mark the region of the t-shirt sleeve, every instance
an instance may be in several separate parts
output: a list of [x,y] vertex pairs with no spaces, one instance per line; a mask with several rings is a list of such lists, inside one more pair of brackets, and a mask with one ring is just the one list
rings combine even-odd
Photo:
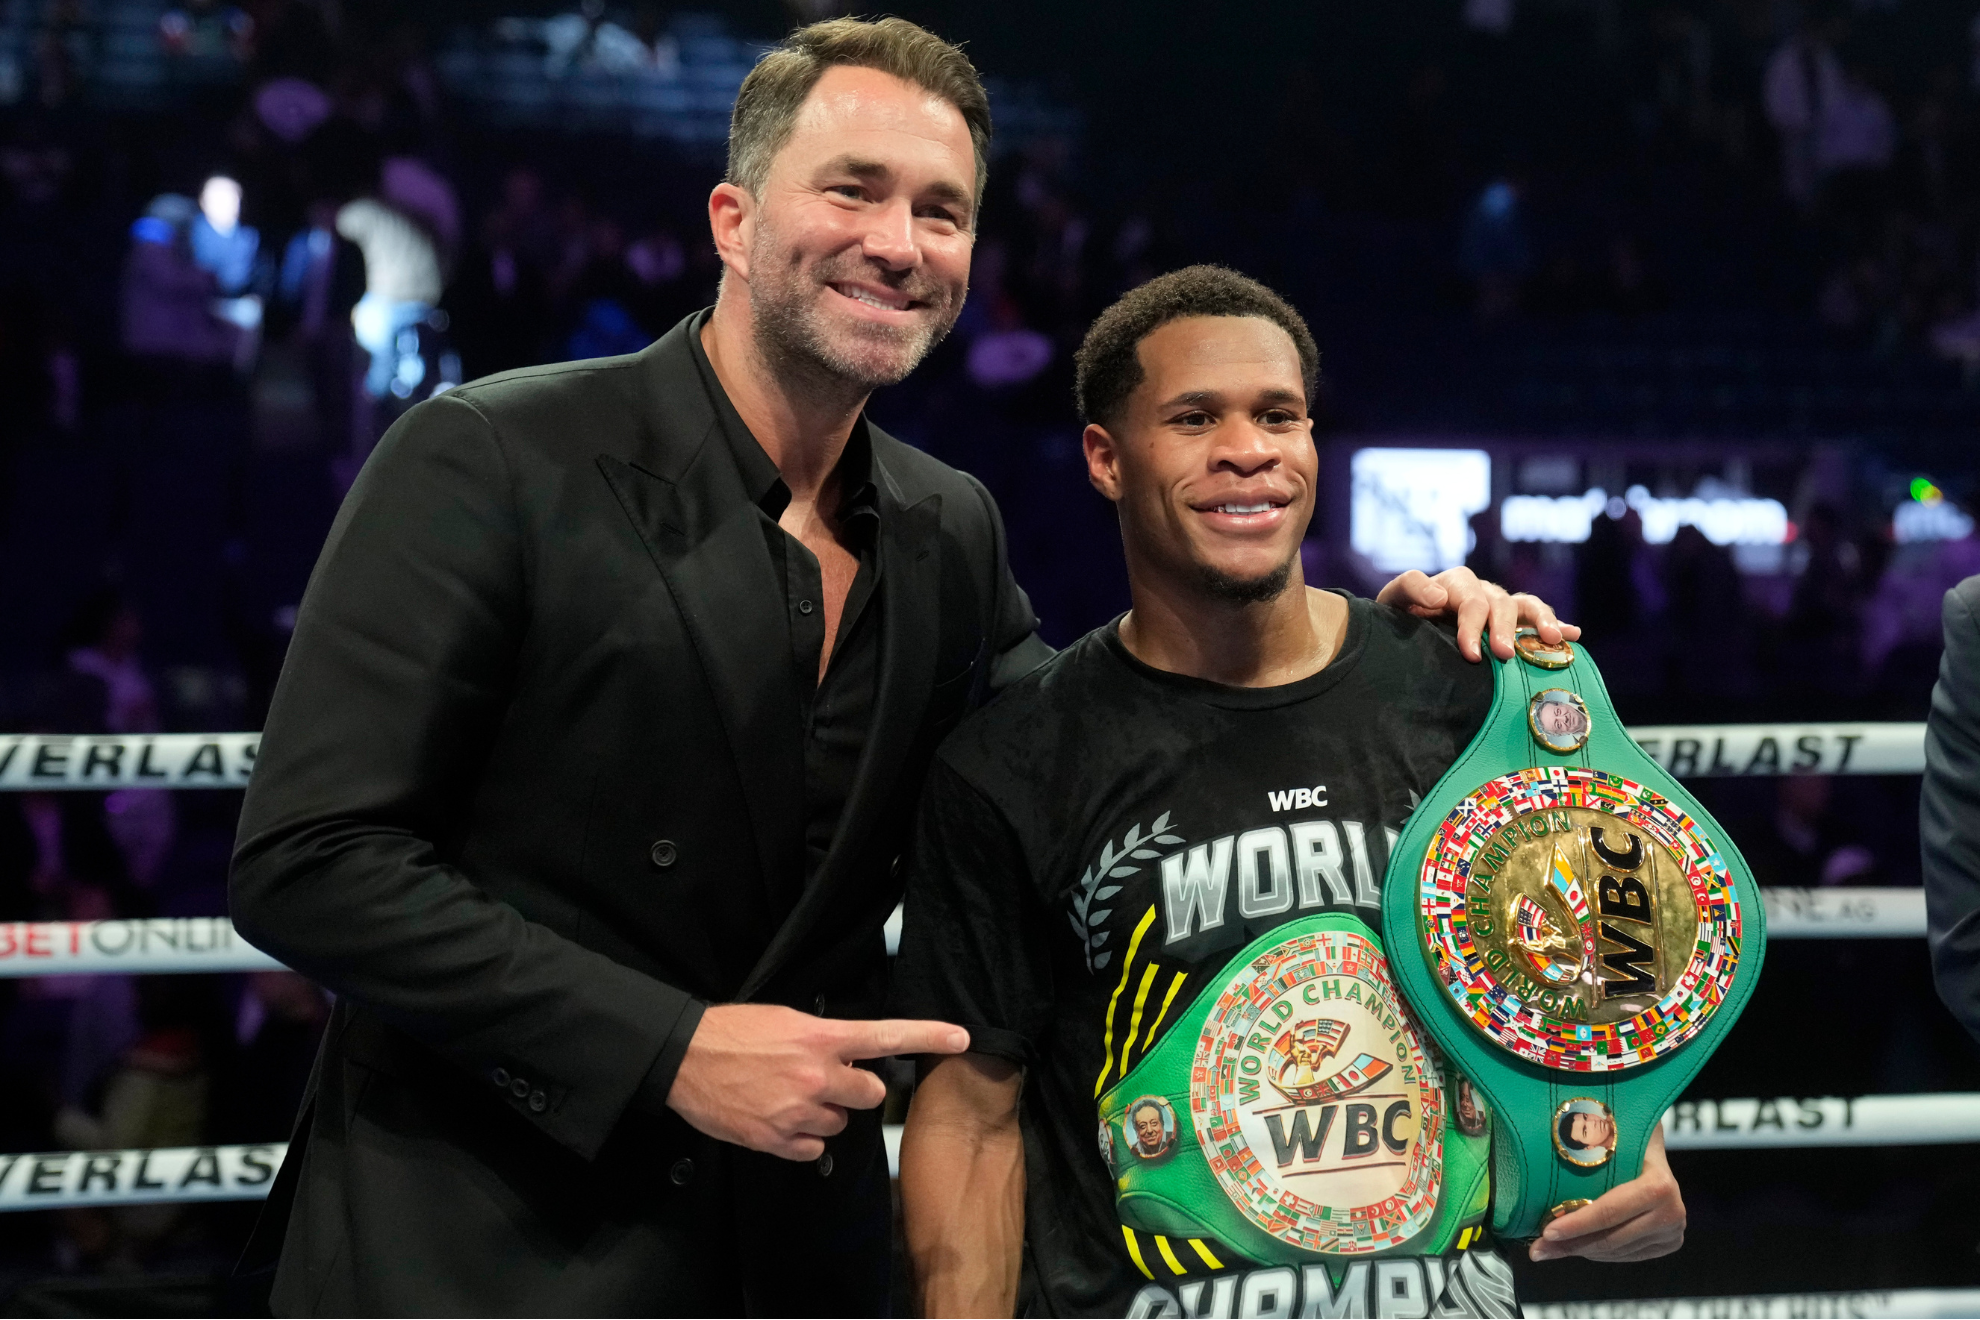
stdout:
[[1020,841],[997,805],[939,757],[924,788],[907,878],[902,939],[895,974],[892,1011],[895,1016],[952,1022],[970,1031],[972,1050],[1028,1066],[1039,1058],[1037,1047],[1051,1019],[1053,988],[1045,909],[1034,890]]

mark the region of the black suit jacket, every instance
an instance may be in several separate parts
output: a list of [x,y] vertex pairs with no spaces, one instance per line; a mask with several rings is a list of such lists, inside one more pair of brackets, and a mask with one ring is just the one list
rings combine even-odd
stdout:
[[[796,1165],[708,1140],[659,1107],[635,1104],[643,1080],[679,1064],[697,1000],[771,1002],[843,1017],[876,1016],[884,1002],[883,920],[901,894],[896,863],[931,748],[966,710],[1049,654],[1006,567],[999,515],[980,484],[874,429],[881,660],[873,726],[835,841],[811,886],[771,883],[804,868],[804,737],[781,584],[690,351],[691,318],[641,354],[513,372],[456,389],[413,410],[384,437],[340,511],[304,599],[243,812],[231,884],[233,917],[248,939],[340,996],[296,1138],[252,1254],[283,1234],[272,1303],[282,1313],[839,1313],[885,1306],[888,1187],[875,1114],[862,1114],[818,1164]],[[772,895],[802,892],[788,911]]]
[[1980,1038],[1980,575],[1963,581],[1945,595],[1943,606],[1944,653],[1927,723],[1926,767],[1921,790],[1920,834],[1923,877],[1928,914],[1928,940],[1939,993],[1956,1018]]

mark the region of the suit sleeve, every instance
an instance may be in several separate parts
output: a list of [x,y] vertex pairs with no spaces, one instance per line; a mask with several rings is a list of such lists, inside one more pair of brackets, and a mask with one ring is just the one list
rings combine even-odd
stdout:
[[989,643],[989,671],[986,695],[993,695],[1026,675],[1054,654],[1054,649],[1037,634],[1038,621],[1027,596],[1012,575],[1008,565],[1006,532],[994,499],[978,479],[965,473],[964,477],[984,505],[994,549],[993,619]]
[[1943,604],[1944,650],[1926,729],[1926,764],[1921,791],[1920,824],[1921,857],[1928,916],[1928,938],[1938,992],[1955,1017],[1980,1038],[1980,617],[1980,576],[1949,590]]
[[492,896],[452,859],[486,756],[509,700],[526,620],[530,553],[512,497],[513,476],[493,426],[470,402],[446,395],[410,411],[384,438],[349,494],[332,529],[303,601],[243,809],[230,881],[232,917],[248,941],[429,1046],[560,1143],[587,1158],[594,1156],[639,1090],[672,1083],[648,1073],[678,1059],[700,1013],[689,995],[568,940]]

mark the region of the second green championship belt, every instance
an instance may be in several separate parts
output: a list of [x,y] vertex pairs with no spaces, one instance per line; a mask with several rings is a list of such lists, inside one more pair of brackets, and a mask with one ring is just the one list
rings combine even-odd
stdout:
[[1757,981],[1764,947],[1765,913],[1748,867],[1709,813],[1629,738],[1587,653],[1565,642],[1550,648],[1522,629],[1513,661],[1494,662],[1496,697],[1481,731],[1412,815],[1391,854],[1381,900],[1392,970],[1416,1020],[1458,1070],[1483,1092],[1494,1114],[1492,1229],[1510,1238],[1535,1237],[1548,1221],[1639,1175],[1652,1129],[1731,1028]]
[[[1116,1203],[1129,1251],[1151,1278],[1169,1278],[1244,1262],[1289,1265],[1388,1254],[1441,1254],[1481,1236],[1488,1195],[1488,1114],[1469,1088],[1446,1076],[1409,1017],[1375,932],[1354,915],[1328,911],[1295,918],[1248,944],[1179,1011],[1173,1026],[1098,1099],[1100,1150],[1116,1180]],[[1189,1302],[1192,1314],[1233,1314],[1225,1303],[1205,1311]]]

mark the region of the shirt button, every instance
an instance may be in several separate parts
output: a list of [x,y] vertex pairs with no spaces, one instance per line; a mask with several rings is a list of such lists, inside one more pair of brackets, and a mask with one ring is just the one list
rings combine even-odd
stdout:
[[691,1183],[694,1171],[692,1159],[682,1158],[674,1163],[669,1172],[670,1181],[676,1186],[683,1187]]
[[498,1066],[492,1070],[490,1077],[493,1083],[499,1088],[507,1088],[511,1080],[509,1072],[505,1069]]
[[662,839],[654,843],[650,851],[650,860],[656,868],[664,869],[673,866],[678,856],[678,850],[674,841]]
[[815,997],[814,1004],[814,1011],[816,1015],[824,1016],[826,1008],[826,997],[821,993]]
[[531,1112],[540,1114],[547,1108],[547,1097],[544,1091],[537,1089],[530,1093],[527,1103]]
[[808,616],[813,613],[815,607],[812,601],[808,599],[804,599],[799,601],[798,608],[800,613]]
[[525,1078],[518,1076],[512,1079],[509,1089],[511,1094],[518,1099],[525,1099],[530,1093],[530,1085]]
[[817,1164],[819,1175],[823,1178],[828,1178],[832,1175],[834,1167],[833,1155],[828,1151],[818,1159]]

